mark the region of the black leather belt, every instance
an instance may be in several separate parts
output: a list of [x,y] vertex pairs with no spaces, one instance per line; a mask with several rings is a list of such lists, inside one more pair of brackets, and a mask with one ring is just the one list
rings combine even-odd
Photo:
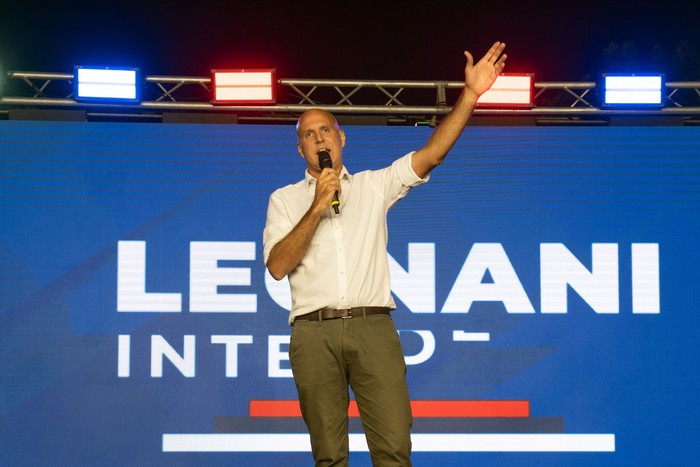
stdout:
[[294,320],[302,320],[315,321],[342,318],[349,318],[380,314],[390,314],[392,308],[384,307],[379,307],[370,306],[366,307],[356,307],[345,309],[339,309],[325,308],[295,317]]

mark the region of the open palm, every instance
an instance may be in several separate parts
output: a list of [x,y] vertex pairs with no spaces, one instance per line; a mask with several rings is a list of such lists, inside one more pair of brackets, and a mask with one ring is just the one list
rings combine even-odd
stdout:
[[507,55],[502,53],[505,47],[505,43],[501,42],[495,42],[486,54],[475,64],[474,64],[472,55],[466,50],[464,53],[467,59],[465,71],[465,85],[479,96],[488,90],[493,84],[499,74],[504,70]]

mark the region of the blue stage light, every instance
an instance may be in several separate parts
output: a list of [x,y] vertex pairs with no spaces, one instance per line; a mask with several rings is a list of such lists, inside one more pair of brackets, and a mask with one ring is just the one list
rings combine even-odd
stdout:
[[632,107],[649,106],[662,106],[664,102],[663,90],[664,86],[664,76],[661,74],[647,74],[643,75],[633,74],[603,74],[603,106],[628,106]]
[[89,102],[139,102],[141,98],[141,86],[140,69],[134,68],[92,67],[76,66],[74,72],[74,94],[76,101]]

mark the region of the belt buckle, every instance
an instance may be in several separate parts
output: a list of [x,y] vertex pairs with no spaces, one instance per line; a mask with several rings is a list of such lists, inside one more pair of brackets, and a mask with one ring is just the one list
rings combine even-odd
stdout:
[[340,318],[345,319],[350,319],[353,317],[352,314],[352,310],[350,309],[340,309]]

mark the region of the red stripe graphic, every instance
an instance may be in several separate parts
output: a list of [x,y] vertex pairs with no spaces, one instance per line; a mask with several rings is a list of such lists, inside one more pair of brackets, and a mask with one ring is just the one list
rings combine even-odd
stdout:
[[[529,401],[511,401],[507,400],[491,401],[479,400],[475,401],[463,400],[422,400],[418,401],[411,401],[412,412],[414,417],[426,418],[430,417],[441,418],[517,418],[529,416]],[[299,402],[295,400],[251,400],[249,406],[250,417],[301,417]],[[356,403],[353,399],[350,403],[348,412],[350,417],[359,417],[359,411]]]

